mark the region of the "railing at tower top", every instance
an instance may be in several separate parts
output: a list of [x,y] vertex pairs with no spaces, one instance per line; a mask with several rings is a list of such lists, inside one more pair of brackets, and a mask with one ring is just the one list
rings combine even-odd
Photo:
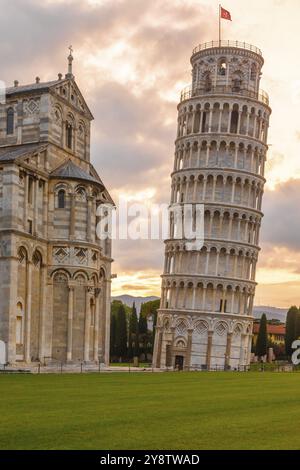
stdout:
[[180,102],[181,102],[194,97],[211,95],[215,94],[219,95],[220,94],[225,94],[236,95],[240,96],[247,97],[257,100],[269,106],[269,95],[264,90],[260,90],[257,92],[251,90],[239,88],[231,86],[222,86],[216,85],[218,86],[212,86],[206,89],[204,88],[197,88],[193,89],[191,85],[182,90],[181,95]]
[[236,48],[245,49],[255,53],[261,56],[262,56],[262,51],[258,48],[257,47],[247,43],[238,41],[223,40],[221,41],[213,41],[204,43],[199,45],[193,49],[193,55],[201,51],[212,48],[232,47]]

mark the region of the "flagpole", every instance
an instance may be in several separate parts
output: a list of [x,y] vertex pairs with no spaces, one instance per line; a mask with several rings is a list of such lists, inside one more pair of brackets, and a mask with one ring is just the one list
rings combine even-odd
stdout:
[[221,4],[219,4],[219,47],[221,47]]

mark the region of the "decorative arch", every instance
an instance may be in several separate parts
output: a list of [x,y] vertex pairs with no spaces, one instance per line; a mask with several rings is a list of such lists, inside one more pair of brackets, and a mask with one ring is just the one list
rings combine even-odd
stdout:
[[18,260],[20,264],[26,264],[28,260],[28,253],[27,249],[23,246],[20,246],[18,250]]
[[6,115],[6,131],[7,135],[11,135],[14,134],[14,109],[11,107],[10,106],[7,110]]
[[35,249],[35,250],[32,257],[33,266],[40,269],[42,267],[43,261],[42,253],[37,249]]
[[78,185],[75,189],[76,196],[77,200],[84,202],[87,200],[87,189],[86,187],[82,185]]
[[67,282],[71,279],[71,275],[70,274],[67,270],[63,269],[57,269],[52,272],[51,277],[53,281],[54,282],[58,283]]
[[79,282],[81,283],[82,281],[87,282],[88,282],[89,278],[88,274],[84,271],[83,270],[79,270],[74,273],[73,278],[74,280]]

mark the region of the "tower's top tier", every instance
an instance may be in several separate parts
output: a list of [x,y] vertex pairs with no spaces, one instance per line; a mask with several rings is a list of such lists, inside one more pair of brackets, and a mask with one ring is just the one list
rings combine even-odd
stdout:
[[261,71],[264,61],[261,50],[256,47],[246,43],[235,41],[217,41],[199,45],[193,51],[191,59],[193,80],[190,95],[194,96],[210,94],[228,94],[249,96],[264,102],[268,105],[268,98],[267,94],[262,95],[259,90]]

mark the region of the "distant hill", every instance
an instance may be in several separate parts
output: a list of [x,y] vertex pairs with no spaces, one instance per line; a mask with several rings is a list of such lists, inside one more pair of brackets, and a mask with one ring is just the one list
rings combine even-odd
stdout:
[[[274,319],[279,320],[285,324],[288,309],[279,308],[267,306],[255,306],[253,310],[253,316],[256,318],[261,318],[261,316],[264,312],[266,315],[268,320]],[[136,297],[129,295],[121,295],[112,297],[112,300],[119,300],[123,302],[126,306],[132,307],[134,301],[136,306],[138,314],[140,312],[141,304],[146,302],[156,300],[160,298],[155,296],[143,297]]]
[[277,319],[284,323],[285,323],[288,309],[279,308],[267,306],[255,306],[253,310],[253,316],[256,318],[261,318],[262,314],[265,313],[267,317],[267,320]]
[[123,302],[126,306],[132,307],[134,301],[136,306],[137,312],[139,315],[142,303],[147,303],[145,302],[153,301],[158,299],[160,298],[155,296],[143,297],[136,297],[129,295],[122,295],[118,296],[114,296],[113,295],[112,300],[119,300]]

